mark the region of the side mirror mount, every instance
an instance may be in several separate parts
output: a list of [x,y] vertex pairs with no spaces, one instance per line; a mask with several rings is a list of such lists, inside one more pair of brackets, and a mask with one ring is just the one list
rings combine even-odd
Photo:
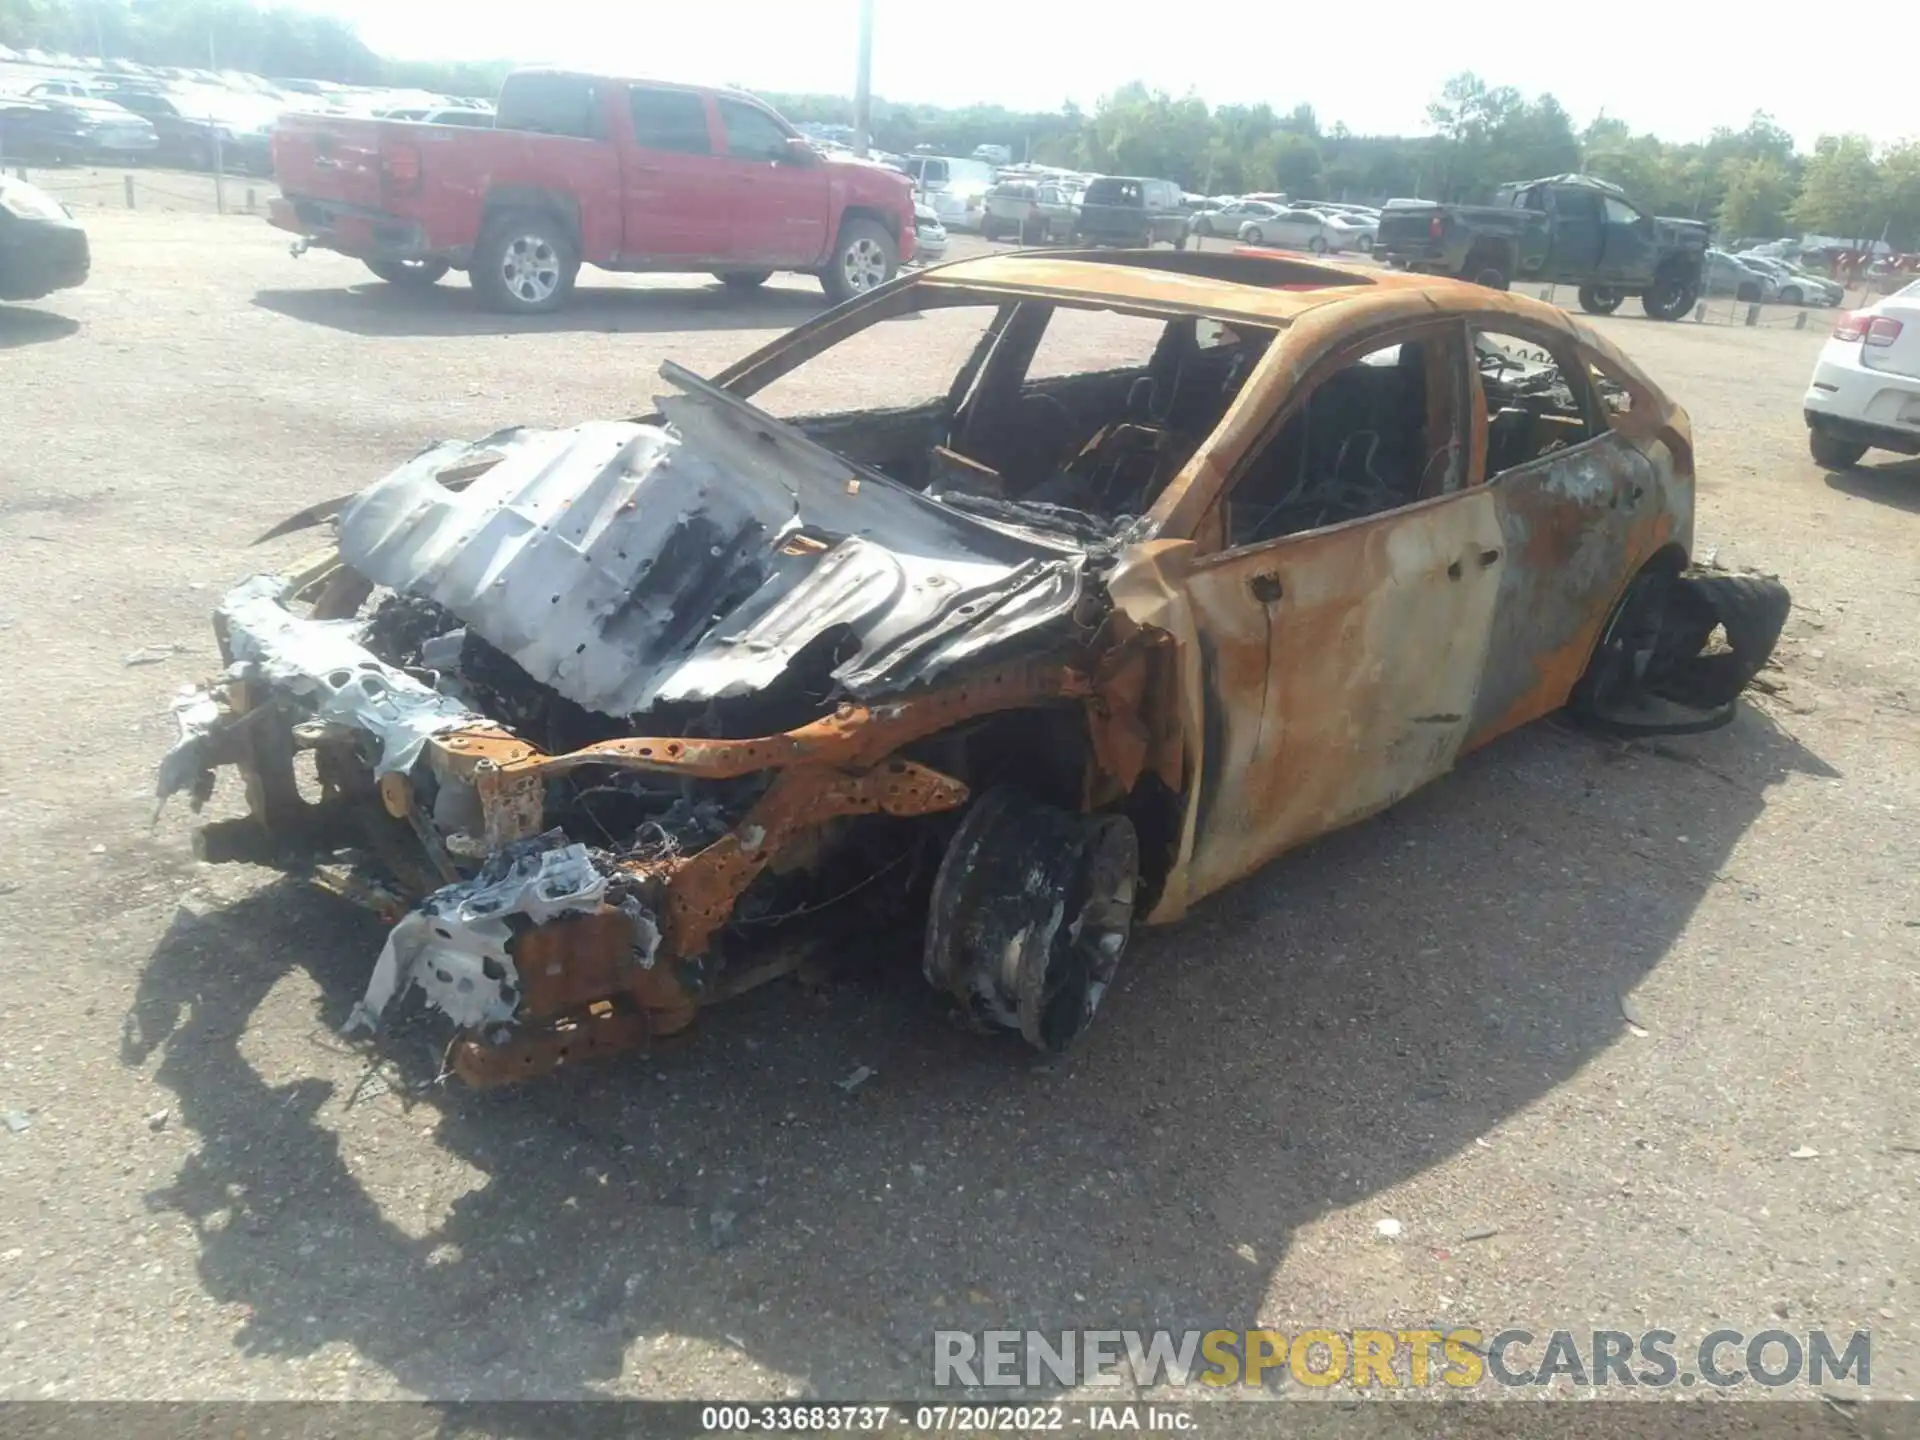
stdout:
[[778,158],[781,163],[802,166],[813,166],[818,160],[818,154],[803,137],[787,137],[784,151]]

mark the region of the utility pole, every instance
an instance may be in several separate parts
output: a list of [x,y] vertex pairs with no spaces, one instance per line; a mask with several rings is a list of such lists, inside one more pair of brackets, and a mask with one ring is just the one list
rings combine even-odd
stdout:
[[860,0],[857,71],[855,92],[854,151],[862,159],[869,155],[872,137],[872,108],[871,75],[874,10],[874,0]]

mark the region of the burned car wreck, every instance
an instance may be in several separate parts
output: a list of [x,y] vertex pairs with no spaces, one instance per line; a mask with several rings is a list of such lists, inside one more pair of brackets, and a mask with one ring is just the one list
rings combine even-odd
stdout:
[[[707,381],[670,364],[656,415],[434,445],[359,494],[313,507],[272,533],[332,524],[337,542],[294,573],[245,579],[215,615],[226,671],[175,703],[181,738],[161,763],[158,790],[205,804],[223,767],[243,778],[248,813],[197,829],[202,858],[273,865],[373,907],[392,924],[349,1028],[371,1030],[414,988],[456,1026],[453,1067],[473,1084],[505,1082],[686,1029],[700,1009],[796,968],[830,916],[880,895],[911,913],[923,974],[978,1023],[1057,1051],[1081,1035],[1113,979],[1135,922],[1163,922],[1294,845],[1388,806],[1495,736],[1558,709],[1629,734],[1722,724],[1776,642],[1788,601],[1776,582],[1691,571],[1693,452],[1687,417],[1615,348],[1556,309],[1448,280],[1357,272],[1263,253],[1003,254],[911,274],[823,315]],[[917,404],[778,418],[753,397],[888,321],[947,314],[978,322],[945,392]],[[1148,326],[1150,351],[1127,362],[1088,326],[1106,316]],[[1035,354],[1077,325],[1082,364],[1036,367]]]

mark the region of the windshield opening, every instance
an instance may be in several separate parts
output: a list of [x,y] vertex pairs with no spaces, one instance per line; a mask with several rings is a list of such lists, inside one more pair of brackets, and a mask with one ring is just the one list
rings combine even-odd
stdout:
[[1118,525],[1144,513],[1221,420],[1278,332],[1235,318],[1155,315],[1040,300],[990,299],[954,304],[935,294],[922,308],[871,323],[758,384],[751,366],[729,389],[846,459],[966,510],[998,513],[1012,506],[1028,522]]

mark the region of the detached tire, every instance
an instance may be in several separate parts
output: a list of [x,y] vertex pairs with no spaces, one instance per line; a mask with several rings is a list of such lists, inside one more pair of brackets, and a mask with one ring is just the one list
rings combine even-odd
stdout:
[[475,247],[470,266],[470,281],[484,308],[508,314],[529,315],[554,312],[564,307],[573,290],[580,260],[567,228],[550,215],[518,211],[494,217],[485,227]]
[[898,271],[898,251],[896,243],[884,227],[874,221],[857,218],[843,221],[828,264],[820,276],[823,288],[834,303],[841,303],[865,293],[892,279]]
[[439,282],[451,269],[450,263],[442,260],[391,261],[385,260],[365,260],[365,266],[381,281],[397,286],[419,289],[430,288]]
[[1843,471],[1856,466],[1869,447],[1866,443],[1847,439],[1815,426],[1809,430],[1809,449],[1813,460],[1822,467],[1830,470]]
[[1577,297],[1582,309],[1588,313],[1602,315],[1613,314],[1624,301],[1624,294],[1606,286],[1588,285],[1580,287]]

